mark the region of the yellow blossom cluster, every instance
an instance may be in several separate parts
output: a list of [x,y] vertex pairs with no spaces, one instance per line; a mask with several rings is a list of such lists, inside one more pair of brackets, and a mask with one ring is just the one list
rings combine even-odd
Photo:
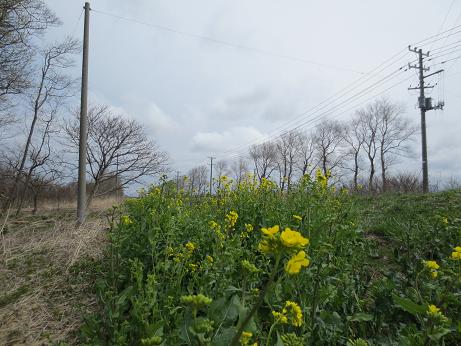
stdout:
[[453,252],[451,254],[451,259],[456,260],[461,260],[461,246],[456,246],[458,247],[455,247]]
[[121,218],[121,224],[127,226],[133,224],[133,222],[129,216],[127,215],[123,215]]
[[278,323],[287,324],[291,324],[296,327],[302,326],[303,320],[303,316],[302,311],[300,307],[296,302],[290,301],[286,301],[284,307],[281,312],[273,311],[272,310],[272,314]]
[[430,274],[433,279],[437,278],[438,274],[437,270],[440,268],[436,261],[431,260],[430,260],[423,261],[423,262],[426,268],[430,270]]
[[301,222],[302,222],[302,217],[298,215],[293,215],[293,217],[296,221]]
[[223,234],[221,230],[221,226],[215,221],[213,221],[213,220],[209,222],[209,225],[212,231],[216,234],[219,239],[219,240],[223,241],[225,239],[225,235]]
[[328,184],[328,179],[330,178],[331,174],[331,173],[328,169],[327,171],[325,175],[324,175],[320,169],[317,169],[316,174],[316,178],[318,183],[324,188],[326,188]]
[[237,212],[233,211],[230,211],[227,215],[226,213],[225,219],[226,227],[229,229],[233,229],[237,221],[238,217],[238,216]]
[[267,228],[261,228],[264,238],[260,242],[258,246],[259,251],[266,254],[277,253],[281,251],[287,252],[292,255],[286,264],[285,270],[289,275],[298,274],[303,267],[307,267],[310,263],[309,259],[306,256],[304,249],[309,243],[309,239],[302,236],[300,232],[291,229],[287,227],[284,231],[280,232],[280,227],[277,225]]
[[254,230],[254,228],[252,224],[249,224],[245,223],[245,231],[242,232],[240,236],[241,236],[242,239],[247,238],[248,238],[250,233]]
[[437,319],[442,322],[447,322],[448,320],[448,318],[442,313],[440,307],[439,309],[436,305],[430,304],[429,303],[427,310],[427,315],[432,318]]

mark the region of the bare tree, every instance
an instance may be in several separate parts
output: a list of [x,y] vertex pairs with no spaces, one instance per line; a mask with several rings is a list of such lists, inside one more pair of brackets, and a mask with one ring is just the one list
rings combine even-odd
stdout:
[[13,95],[21,93],[30,86],[29,78],[31,61],[34,55],[35,49],[33,42],[36,37],[41,35],[50,26],[59,25],[59,21],[52,11],[46,6],[44,0],[2,0],[0,4],[0,110],[5,110],[7,107],[8,95]]
[[254,145],[250,147],[249,152],[250,157],[253,161],[256,175],[260,181],[264,178],[269,179],[276,166],[276,159],[277,157],[275,144],[271,142],[265,142],[265,143]]
[[360,128],[360,119],[357,117],[355,117],[347,124],[343,133],[344,137],[344,141],[347,147],[346,156],[348,158],[352,158],[352,167],[347,167],[347,169],[351,170],[353,174],[353,187],[356,192],[358,188],[358,178],[359,172],[360,154],[363,148],[365,138]]
[[410,153],[410,148],[407,143],[412,139],[413,135],[417,132],[417,128],[412,124],[408,118],[402,118],[402,108],[400,105],[393,103],[386,99],[377,100],[377,105],[379,108],[379,113],[380,121],[378,126],[377,137],[379,147],[382,187],[382,192],[387,191],[387,178],[386,174],[389,167],[394,163],[395,163],[398,156],[403,156]]
[[227,161],[223,160],[218,160],[214,165],[214,175],[216,179],[215,179],[217,183],[216,185],[216,189],[219,190],[221,187],[221,178],[226,175],[228,174],[228,165]]
[[324,120],[318,125],[314,134],[314,141],[316,149],[316,153],[320,168],[325,176],[329,172],[333,173],[336,169],[340,167],[344,159],[344,154],[341,149],[343,145],[343,130],[342,126],[338,121],[330,120]]
[[374,189],[374,178],[376,171],[376,156],[379,150],[378,135],[378,129],[380,122],[380,114],[379,105],[377,102],[370,104],[364,108],[357,111],[357,115],[359,120],[358,127],[359,134],[363,139],[363,143],[362,147],[366,154],[369,164],[368,189],[371,193]]
[[[48,172],[57,171],[46,166],[52,155],[51,145],[51,135],[57,132],[52,126],[56,114],[57,108],[49,115],[51,116],[47,119],[43,120],[44,125],[41,133],[39,141],[36,146],[32,141],[29,159],[30,163],[28,168],[24,173],[24,178],[22,195],[19,200],[19,203],[17,208],[16,215],[20,213],[29,188],[34,177],[38,183],[34,185],[38,196],[39,190],[40,182],[45,182],[48,175]],[[36,170],[42,168],[42,174],[36,173]]]
[[53,111],[60,100],[73,94],[72,86],[74,81],[63,72],[73,66],[73,61],[70,57],[78,51],[78,45],[77,41],[71,39],[67,39],[62,43],[54,44],[42,50],[39,55],[39,62],[38,77],[32,88],[31,92],[28,96],[30,102],[29,106],[32,114],[32,117],[24,148],[22,152],[15,179],[3,209],[5,210],[15,201],[19,182],[21,177],[24,173],[25,164],[28,157],[36,125],[39,118]]
[[[156,144],[146,136],[143,125],[134,120],[128,120],[121,115],[115,114],[106,106],[90,107],[88,115],[89,124],[87,149],[86,154],[89,169],[88,173],[93,180],[94,185],[88,196],[87,207],[89,207],[94,197],[103,194],[109,193],[122,188],[129,184],[136,182],[140,183],[143,177],[154,176],[164,173],[168,170],[168,157],[166,153],[160,150]],[[79,139],[79,112],[75,112],[74,120],[66,124],[65,130],[70,142],[70,146],[74,153],[78,153]],[[107,181],[112,180],[115,174],[120,182],[109,190],[105,189],[99,193],[98,189]]]
[[276,162],[279,174],[279,180],[280,188],[283,192],[286,186],[288,190],[290,189],[293,175],[297,159],[297,154],[299,150],[300,142],[300,133],[296,131],[291,131],[281,135],[278,139],[275,144],[276,154]]
[[315,154],[316,152],[315,148],[315,144],[313,136],[309,133],[301,133],[299,136],[299,143],[297,155],[298,159],[296,161],[298,170],[299,170],[302,176],[307,174],[311,176],[317,166],[318,162]]
[[189,193],[192,194],[199,194],[197,195],[205,194],[208,182],[208,168],[204,165],[202,165],[191,169],[188,173],[189,179]]
[[238,187],[240,185],[242,181],[244,176],[248,171],[248,164],[247,162],[244,158],[240,157],[236,161],[232,162],[230,169],[231,169],[235,183]]

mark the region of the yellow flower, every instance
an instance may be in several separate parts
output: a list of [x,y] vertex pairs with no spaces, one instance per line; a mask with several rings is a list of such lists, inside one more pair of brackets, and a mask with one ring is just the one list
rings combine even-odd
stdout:
[[273,250],[273,249],[266,240],[263,240],[258,244],[258,248],[260,252],[267,254],[271,253]]
[[451,257],[451,259],[456,260],[461,260],[461,252],[455,251],[456,252],[452,252]]
[[279,322],[280,323],[284,324],[288,323],[288,319],[287,316],[280,312],[272,311],[272,315],[274,316],[275,320]]
[[437,263],[436,261],[430,260],[426,260],[428,261],[423,261],[423,262],[426,267],[426,268],[431,269],[432,269],[436,270],[440,268],[440,267]]
[[297,221],[301,222],[302,221],[302,217],[298,215],[293,215],[293,218]]
[[430,315],[437,315],[441,314],[440,310],[441,309],[432,304],[430,304],[429,306],[428,304],[428,308],[427,313]]
[[196,245],[192,242],[187,242],[185,246],[188,251],[191,252],[192,252],[196,249]]
[[245,228],[248,233],[251,233],[252,232],[254,228],[253,225],[249,224],[245,224]]
[[253,335],[251,332],[243,331],[241,335],[240,341],[241,345],[245,346],[249,344],[249,342]]
[[275,225],[275,226],[267,228],[261,228],[261,230],[264,234],[268,236],[272,236],[277,233],[279,232],[279,225]]
[[198,265],[196,264],[190,263],[189,266],[190,271],[192,272],[196,272],[198,268]]
[[303,237],[298,231],[294,231],[289,228],[285,228],[285,229],[281,234],[280,239],[283,245],[287,247],[303,247],[309,244],[309,239]]
[[461,252],[461,246],[458,246],[454,248],[454,251],[459,252]]
[[233,211],[230,211],[225,217],[226,223],[228,227],[229,228],[233,228],[237,222],[238,216],[237,212]]
[[212,256],[208,255],[206,257],[207,262],[211,264],[212,262],[213,264],[214,260]]
[[298,254],[294,255],[287,263],[285,267],[285,271],[290,275],[299,273],[302,267],[306,267],[309,266],[310,262],[306,257],[306,255],[304,251],[299,251]]
[[430,272],[432,279],[436,279],[438,275],[438,272],[435,270],[431,270],[431,274]]
[[292,301],[286,301],[285,307],[282,311],[282,313],[286,314],[289,318],[292,325],[298,327],[302,325],[303,321],[303,316],[302,311],[299,305],[296,303]]
[[121,218],[121,222],[122,224],[127,226],[133,224],[133,222],[128,215],[123,215]]

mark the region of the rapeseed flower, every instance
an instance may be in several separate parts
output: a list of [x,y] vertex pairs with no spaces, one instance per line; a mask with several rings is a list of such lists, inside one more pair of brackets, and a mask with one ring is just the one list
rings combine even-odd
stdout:
[[461,247],[459,246],[458,246],[454,248],[454,250],[451,255],[451,259],[456,260],[461,260]]
[[302,217],[298,215],[293,215],[293,217],[296,221],[301,222],[302,221]]
[[304,251],[299,251],[298,253],[291,258],[290,258],[285,267],[285,271],[290,275],[297,274],[299,273],[302,267],[306,267],[309,266],[310,262],[306,257],[306,255]]
[[281,312],[273,311],[272,310],[272,314],[278,323],[287,324],[289,323],[294,326],[298,327],[302,325],[303,321],[303,316],[302,311],[300,307],[296,302],[290,301],[286,301],[284,307]]
[[287,247],[303,247],[309,244],[309,239],[303,237],[298,231],[294,231],[289,228],[285,228],[285,229],[281,234],[280,239],[282,244]]
[[238,216],[237,212],[233,211],[230,211],[225,217],[226,224],[228,227],[229,228],[233,228],[237,222]]
[[300,307],[296,302],[290,301],[286,301],[284,309],[281,311],[284,313],[289,317],[290,323],[294,326],[298,327],[302,325],[303,321],[303,316],[302,311]]
[[261,228],[261,230],[264,234],[268,236],[272,236],[279,232],[279,225],[275,225],[275,226],[267,228]]
[[249,345],[249,343],[253,335],[251,332],[243,331],[241,335],[240,340],[241,345],[245,346]]
[[277,322],[280,323],[284,324],[288,323],[288,319],[286,315],[285,315],[281,312],[272,311],[272,314]]
[[435,270],[439,269],[440,267],[437,263],[436,261],[430,260],[424,260],[423,262],[426,267],[426,268],[430,269]]
[[263,253],[268,254],[274,251],[275,249],[271,246],[267,240],[262,240],[258,245],[258,250]]
[[186,243],[185,246],[188,251],[192,253],[196,248],[196,245],[194,243],[189,241],[189,242]]
[[123,215],[121,218],[121,223],[126,226],[133,224],[133,222],[128,215]]
[[211,264],[212,262],[213,264],[214,260],[212,256],[208,255],[206,257],[207,262]]

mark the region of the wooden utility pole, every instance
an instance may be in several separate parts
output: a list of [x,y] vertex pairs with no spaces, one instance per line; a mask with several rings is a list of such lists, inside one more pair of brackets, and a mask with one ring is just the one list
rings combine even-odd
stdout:
[[210,157],[210,175],[209,190],[210,196],[212,193],[212,187],[213,171],[213,161],[214,157],[210,156],[209,159]]
[[90,4],[86,1],[84,9],[85,9],[84,28],[83,53],[82,70],[81,93],[80,129],[79,140],[79,157],[78,180],[78,193],[77,208],[78,224],[83,224],[86,218],[86,155],[88,126],[88,63],[89,41]]
[[419,90],[420,92],[418,103],[420,109],[421,119],[422,154],[422,166],[423,180],[422,184],[423,189],[423,193],[427,193],[429,189],[428,164],[427,151],[426,120],[426,111],[436,109],[443,109],[444,103],[440,103],[436,106],[432,106],[432,98],[425,98],[425,89],[434,88],[434,86],[425,86],[424,79],[444,71],[440,70],[431,74],[424,76],[424,72],[429,70],[429,68],[425,68],[423,64],[423,58],[429,56],[429,52],[423,53],[422,49],[412,48],[409,45],[409,50],[418,54],[418,65],[413,65],[409,64],[409,68],[414,68],[419,70],[419,85],[416,87],[409,87],[408,90]]

